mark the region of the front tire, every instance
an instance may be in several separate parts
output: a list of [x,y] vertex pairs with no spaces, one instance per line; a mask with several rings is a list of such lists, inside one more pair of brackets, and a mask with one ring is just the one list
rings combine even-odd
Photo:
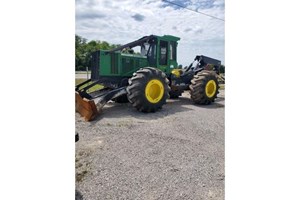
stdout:
[[219,92],[219,86],[217,78],[217,74],[213,71],[208,71],[204,70],[195,75],[194,76],[189,87],[190,89],[191,99],[197,104],[207,105],[215,101],[215,97],[216,99]]
[[155,68],[150,67],[146,67],[141,69],[134,73],[132,78],[129,81],[129,85],[127,88],[127,97],[130,103],[138,110],[142,112],[155,112],[162,108],[169,96],[170,87],[169,86],[169,81],[166,76],[166,74],[159,70]]

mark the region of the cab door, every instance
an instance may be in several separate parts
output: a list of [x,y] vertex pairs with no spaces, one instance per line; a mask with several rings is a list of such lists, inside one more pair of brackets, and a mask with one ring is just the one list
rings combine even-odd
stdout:
[[177,60],[177,42],[173,41],[170,41],[169,44],[169,62],[170,70],[172,71],[173,69],[177,69],[178,65]]
[[169,64],[168,53],[169,49],[168,48],[168,42],[166,41],[160,40],[159,48],[158,55],[159,53],[158,59],[159,69],[167,73],[169,73],[169,67],[168,69]]

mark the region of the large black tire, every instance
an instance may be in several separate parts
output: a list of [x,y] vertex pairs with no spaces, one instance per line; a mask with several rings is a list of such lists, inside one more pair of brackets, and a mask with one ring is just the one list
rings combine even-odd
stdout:
[[219,92],[219,86],[217,78],[217,74],[213,71],[208,71],[204,70],[195,75],[194,76],[189,87],[190,89],[191,98],[194,102],[198,104],[207,105],[214,101],[217,96]]
[[[169,97],[169,93],[170,89],[169,85],[169,81],[167,78],[166,74],[158,69],[150,67],[142,68],[133,74],[133,77],[129,81],[129,85],[127,88],[127,97],[130,103],[138,110],[142,112],[155,112],[160,109],[161,109],[163,105]],[[152,95],[152,90],[156,90],[154,96]],[[154,84],[158,83],[159,86]],[[151,93],[149,98],[150,91]]]

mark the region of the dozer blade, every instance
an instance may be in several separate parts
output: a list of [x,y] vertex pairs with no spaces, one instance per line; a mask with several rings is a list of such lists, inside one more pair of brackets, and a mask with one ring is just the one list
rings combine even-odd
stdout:
[[75,92],[76,104],[76,112],[77,112],[83,117],[85,121],[90,121],[94,119],[99,113],[96,106],[94,101],[93,100],[89,100],[80,96],[78,92]]
[[[107,91],[106,91],[102,89],[98,95],[92,95],[83,92],[81,96],[79,91],[75,91],[76,108],[76,112],[77,112],[83,117],[84,117],[85,121],[90,121],[96,118],[96,116],[102,112],[102,109],[105,104],[110,100],[126,94],[127,94],[126,87],[123,87],[115,89]],[[84,96],[88,96],[85,99]]]

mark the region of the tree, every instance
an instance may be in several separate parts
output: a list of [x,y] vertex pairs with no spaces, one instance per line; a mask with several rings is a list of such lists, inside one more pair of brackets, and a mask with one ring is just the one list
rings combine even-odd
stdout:
[[86,55],[85,53],[86,39],[81,37],[82,36],[75,35],[75,70],[85,70],[85,59]]
[[92,40],[88,42],[86,41],[88,40],[78,35],[75,35],[75,70],[78,71],[84,71],[86,68],[87,66],[90,70],[91,66],[91,57],[93,52],[101,49],[102,50],[109,50],[118,47],[122,45],[110,44],[105,41],[96,40]]

